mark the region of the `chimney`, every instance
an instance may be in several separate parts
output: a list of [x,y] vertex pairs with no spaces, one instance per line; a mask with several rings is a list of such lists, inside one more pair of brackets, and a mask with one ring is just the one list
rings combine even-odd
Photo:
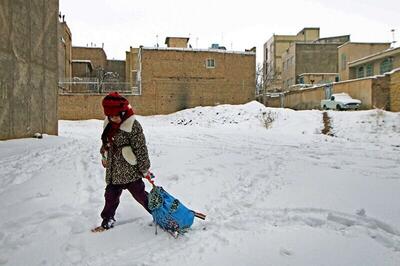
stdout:
[[189,39],[190,38],[184,37],[166,37],[165,44],[168,46],[166,47],[175,48],[187,48],[188,43]]

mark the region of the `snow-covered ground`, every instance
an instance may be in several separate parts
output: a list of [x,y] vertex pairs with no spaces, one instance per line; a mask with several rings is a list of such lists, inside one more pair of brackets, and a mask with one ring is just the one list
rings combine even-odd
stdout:
[[154,234],[154,227],[148,226],[152,219],[131,197],[127,190],[123,193],[117,213],[117,227],[104,233],[91,233],[90,229],[101,222],[99,214],[103,206],[104,170],[101,166],[99,152],[102,121],[59,121],[60,136],[46,136],[42,139],[20,139],[0,142],[0,264],[11,265],[283,265],[400,265],[400,114],[377,110],[350,112],[329,111],[334,137],[322,135],[322,112],[266,108],[255,101],[247,104],[234,106],[200,107],[165,116],[137,117],[144,128],[156,183],[177,197],[186,205],[208,215],[206,221],[196,220],[191,230],[185,235],[176,239],[165,233]]

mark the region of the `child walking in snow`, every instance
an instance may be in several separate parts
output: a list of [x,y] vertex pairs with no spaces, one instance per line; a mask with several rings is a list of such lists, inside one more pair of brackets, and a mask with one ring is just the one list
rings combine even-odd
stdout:
[[100,150],[102,157],[102,163],[106,170],[106,174],[105,205],[101,213],[102,222],[100,226],[92,231],[103,231],[112,228],[115,221],[114,215],[119,204],[120,195],[124,189],[128,190],[137,202],[138,202],[150,213],[148,206],[148,194],[145,190],[145,186],[142,178],[147,175],[150,167],[150,162],[144,134],[140,123],[135,119],[134,112],[127,99],[123,97],[117,92],[111,92],[103,99],[102,104],[106,117],[104,125],[104,130],[101,137],[102,141],[102,146]]

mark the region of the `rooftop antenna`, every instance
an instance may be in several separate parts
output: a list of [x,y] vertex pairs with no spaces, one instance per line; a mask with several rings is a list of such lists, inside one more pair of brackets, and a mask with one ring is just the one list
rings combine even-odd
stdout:
[[391,29],[393,41],[392,42],[392,46],[394,47],[396,43],[395,36],[395,29]]

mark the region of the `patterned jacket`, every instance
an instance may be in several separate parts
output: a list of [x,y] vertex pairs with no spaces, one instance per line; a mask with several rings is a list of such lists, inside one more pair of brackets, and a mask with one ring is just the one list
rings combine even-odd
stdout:
[[[144,177],[150,167],[150,162],[144,134],[140,123],[136,120],[134,115],[132,115],[120,125],[120,127],[115,135],[107,153],[106,184],[126,184],[137,180]],[[108,123],[107,117],[104,124],[104,128]]]

